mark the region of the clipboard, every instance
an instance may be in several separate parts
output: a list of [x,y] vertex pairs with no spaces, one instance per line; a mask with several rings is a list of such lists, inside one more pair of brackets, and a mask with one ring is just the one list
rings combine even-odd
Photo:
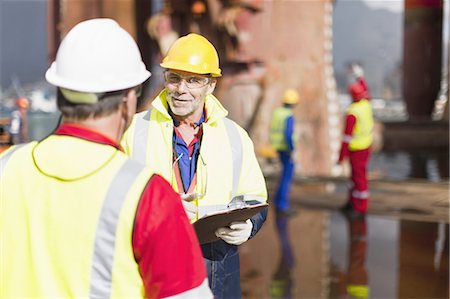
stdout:
[[235,221],[245,221],[261,211],[267,207],[268,207],[268,203],[260,203],[258,204],[248,205],[244,207],[223,210],[207,214],[193,223],[200,244],[204,244],[209,243],[215,241],[219,239],[215,234],[215,232],[218,228],[228,226]]

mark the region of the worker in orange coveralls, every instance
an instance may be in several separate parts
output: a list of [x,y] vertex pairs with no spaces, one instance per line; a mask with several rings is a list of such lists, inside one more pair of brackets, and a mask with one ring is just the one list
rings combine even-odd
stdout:
[[340,165],[348,156],[351,167],[351,175],[352,185],[349,191],[349,198],[347,204],[343,207],[343,211],[350,213],[354,216],[364,216],[368,209],[369,193],[367,175],[367,167],[370,156],[370,149],[373,139],[373,124],[374,124],[371,105],[369,101],[370,96],[367,85],[364,79],[362,68],[355,64],[352,68],[352,73],[356,80],[349,87],[349,92],[354,102],[349,106],[346,117],[344,135],[338,161]]

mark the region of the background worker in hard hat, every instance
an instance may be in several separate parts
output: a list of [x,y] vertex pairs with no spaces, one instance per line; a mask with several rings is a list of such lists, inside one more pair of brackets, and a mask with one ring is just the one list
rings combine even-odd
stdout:
[[[152,108],[136,115],[124,138],[124,147],[131,157],[148,164],[151,169],[165,177],[182,196],[185,209],[192,223],[207,212],[225,208],[236,194],[248,199],[266,202],[267,194],[264,178],[255,156],[252,142],[246,132],[234,122],[227,118],[227,112],[213,94],[217,79],[221,74],[217,51],[207,39],[197,34],[189,34],[178,39],[169,50],[161,65],[164,69],[165,87],[152,103]],[[266,220],[267,209],[250,219],[241,222],[231,223],[229,227],[219,228],[215,233],[220,239],[214,242],[203,244],[202,248],[212,290],[216,298],[241,298],[239,260],[237,246],[245,242],[256,234]]]
[[282,165],[282,170],[277,191],[274,202],[277,213],[285,215],[292,215],[294,212],[290,205],[290,190],[295,168],[293,156],[298,138],[297,137],[294,131],[295,123],[293,108],[299,103],[299,93],[294,89],[290,88],[285,90],[283,97],[283,106],[276,108],[272,116],[270,131],[270,140],[273,147],[278,153],[279,158]]
[[23,143],[28,141],[28,127],[27,114],[29,106],[29,100],[25,97],[18,97],[15,102],[16,108],[11,113],[11,118],[9,131],[10,135],[10,144],[18,144]]
[[373,129],[374,123],[367,85],[362,77],[363,73],[360,67],[352,67],[353,76],[358,79],[349,85],[349,92],[354,102],[349,106],[346,117],[344,133],[338,163],[341,164],[348,156],[350,163],[352,184],[349,191],[349,196],[347,204],[343,208],[343,212],[348,212],[355,216],[364,216],[368,209],[369,192],[367,176],[367,167],[370,156],[370,149],[373,139]]
[[94,19],[77,24],[65,37],[58,50],[56,60],[46,73],[46,81],[58,87],[58,105],[64,121],[53,134],[41,141],[13,147],[0,156],[1,172],[0,176],[2,205],[0,213],[1,249],[0,298],[159,298],[173,296],[180,298],[212,298],[200,249],[195,233],[185,213],[179,197],[165,180],[141,164],[128,158],[119,145],[124,130],[128,127],[135,112],[140,86],[150,75],[142,61],[138,47],[130,35],[112,19]]

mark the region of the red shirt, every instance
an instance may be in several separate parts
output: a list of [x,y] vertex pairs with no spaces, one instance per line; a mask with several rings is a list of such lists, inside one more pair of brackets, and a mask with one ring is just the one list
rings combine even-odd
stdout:
[[[131,244],[133,248],[134,254],[144,285],[146,297],[151,298],[158,298],[176,295],[195,288],[202,284],[206,278],[206,271],[201,250],[195,232],[186,215],[179,196],[171,187],[167,181],[158,175],[153,175],[142,193],[136,213]],[[72,136],[98,143],[110,145],[120,150],[122,149],[118,143],[103,135],[81,126],[70,124],[64,124],[57,129],[55,134]]]

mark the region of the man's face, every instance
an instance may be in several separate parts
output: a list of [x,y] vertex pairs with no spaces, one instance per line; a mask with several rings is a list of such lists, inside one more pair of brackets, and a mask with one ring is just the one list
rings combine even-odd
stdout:
[[202,75],[183,71],[173,70],[168,70],[165,74],[165,86],[167,93],[167,100],[172,113],[178,116],[182,116],[182,117],[191,115],[203,109],[205,97],[213,92],[216,83],[215,79],[211,78],[207,75]]

